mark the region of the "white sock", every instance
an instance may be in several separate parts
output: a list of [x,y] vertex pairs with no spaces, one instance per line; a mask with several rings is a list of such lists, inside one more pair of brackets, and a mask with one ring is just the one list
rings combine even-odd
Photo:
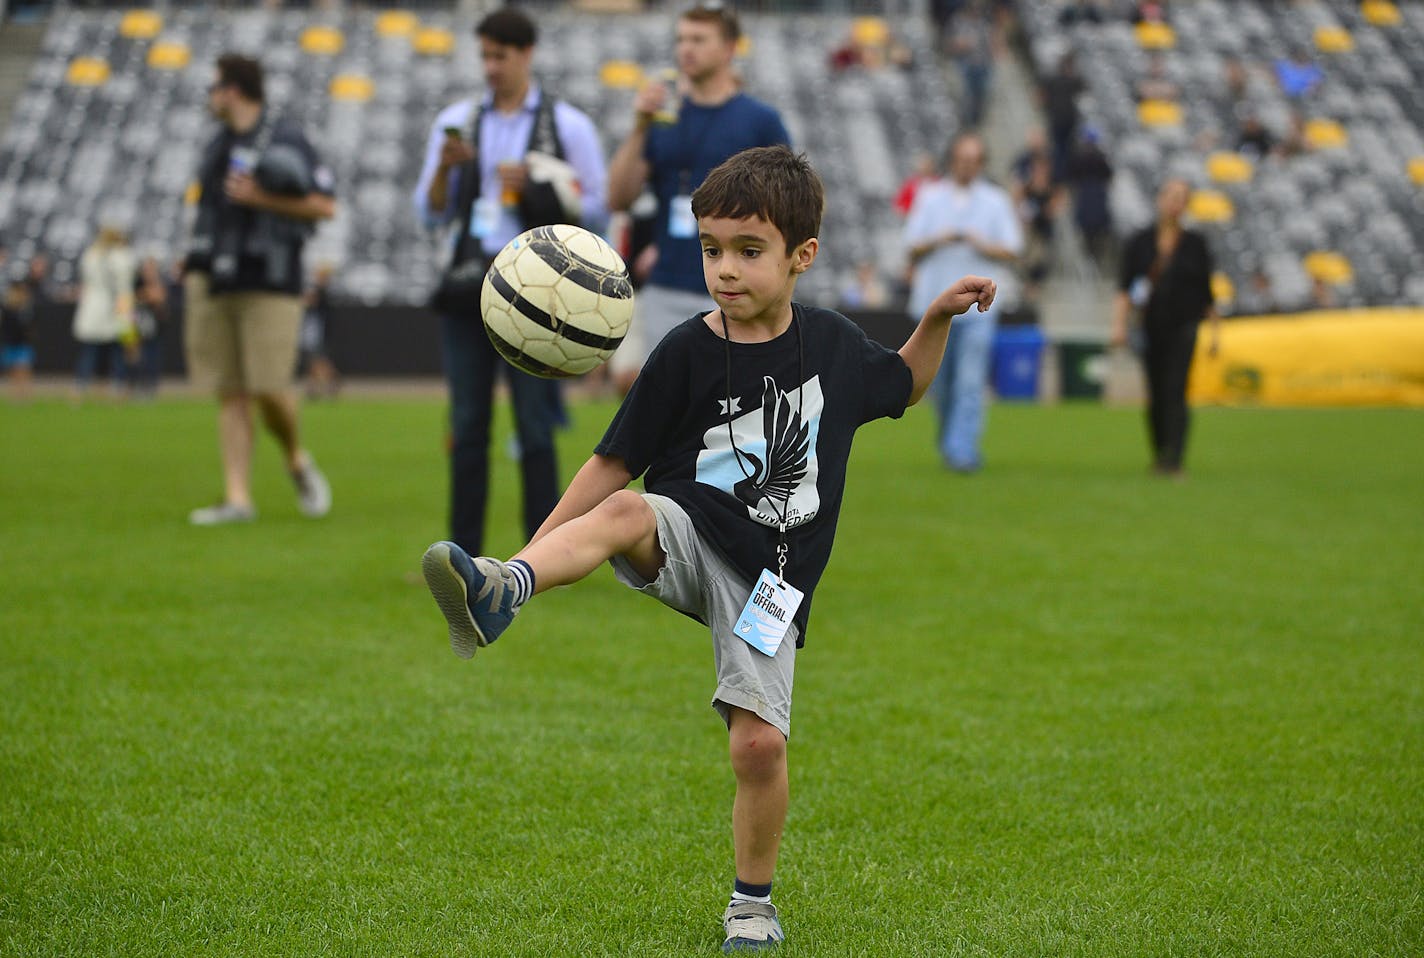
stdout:
[[523,560],[516,559],[506,564],[514,579],[515,589],[515,595],[512,608],[517,609],[533,595],[535,579],[532,568]]

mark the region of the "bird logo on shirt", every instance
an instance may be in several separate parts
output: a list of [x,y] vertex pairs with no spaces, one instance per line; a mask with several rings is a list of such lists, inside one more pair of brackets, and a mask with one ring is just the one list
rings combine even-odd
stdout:
[[751,473],[733,486],[733,495],[753,509],[780,515],[785,512],[789,500],[797,485],[806,476],[809,447],[809,429],[785,392],[779,389],[772,377],[765,377],[762,410],[764,435],[766,439],[765,462],[751,452],[736,452],[750,465]]

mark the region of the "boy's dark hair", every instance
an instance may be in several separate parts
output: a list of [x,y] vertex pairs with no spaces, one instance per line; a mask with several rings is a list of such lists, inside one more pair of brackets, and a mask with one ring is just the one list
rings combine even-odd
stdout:
[[740,39],[741,33],[739,21],[735,12],[720,0],[704,0],[680,14],[680,19],[700,23],[712,23],[718,25],[726,42],[735,43]]
[[261,64],[256,59],[236,53],[226,53],[217,58],[216,64],[219,85],[235,87],[244,98],[260,103],[264,101],[264,78]]
[[818,236],[824,207],[824,189],[820,178],[803,154],[797,154],[784,145],[748,149],[733,156],[712,170],[692,195],[693,214],[697,217],[741,218],[758,217],[772,224],[783,234],[788,254],[806,240]]
[[489,14],[480,21],[475,30],[476,36],[487,39],[495,43],[520,49],[528,49],[534,46],[537,41],[537,29],[531,18],[520,10],[510,7],[503,7]]

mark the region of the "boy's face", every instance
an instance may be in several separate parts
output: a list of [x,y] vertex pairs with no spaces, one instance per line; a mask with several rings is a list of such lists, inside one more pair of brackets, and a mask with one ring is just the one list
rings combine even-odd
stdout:
[[787,254],[785,239],[778,228],[760,217],[734,218],[705,217],[698,220],[703,257],[704,277],[708,291],[729,322],[776,324],[789,317],[790,303],[797,277],[812,264],[818,247],[817,238],[808,239]]

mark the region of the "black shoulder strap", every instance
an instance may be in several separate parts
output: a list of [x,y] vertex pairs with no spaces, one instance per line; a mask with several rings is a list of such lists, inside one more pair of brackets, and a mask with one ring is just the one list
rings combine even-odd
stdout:
[[474,239],[470,236],[470,224],[473,213],[473,207],[481,192],[480,160],[479,156],[480,132],[486,107],[472,104],[472,118],[469,125],[468,138],[475,151],[475,157],[460,169],[459,184],[455,207],[457,233],[452,258],[452,264],[460,264],[483,253],[476,248],[472,254],[469,248]]
[[541,90],[529,141],[525,152],[537,151],[549,154],[561,159],[566,157],[557,133],[555,118],[555,107],[556,99],[545,91]]

